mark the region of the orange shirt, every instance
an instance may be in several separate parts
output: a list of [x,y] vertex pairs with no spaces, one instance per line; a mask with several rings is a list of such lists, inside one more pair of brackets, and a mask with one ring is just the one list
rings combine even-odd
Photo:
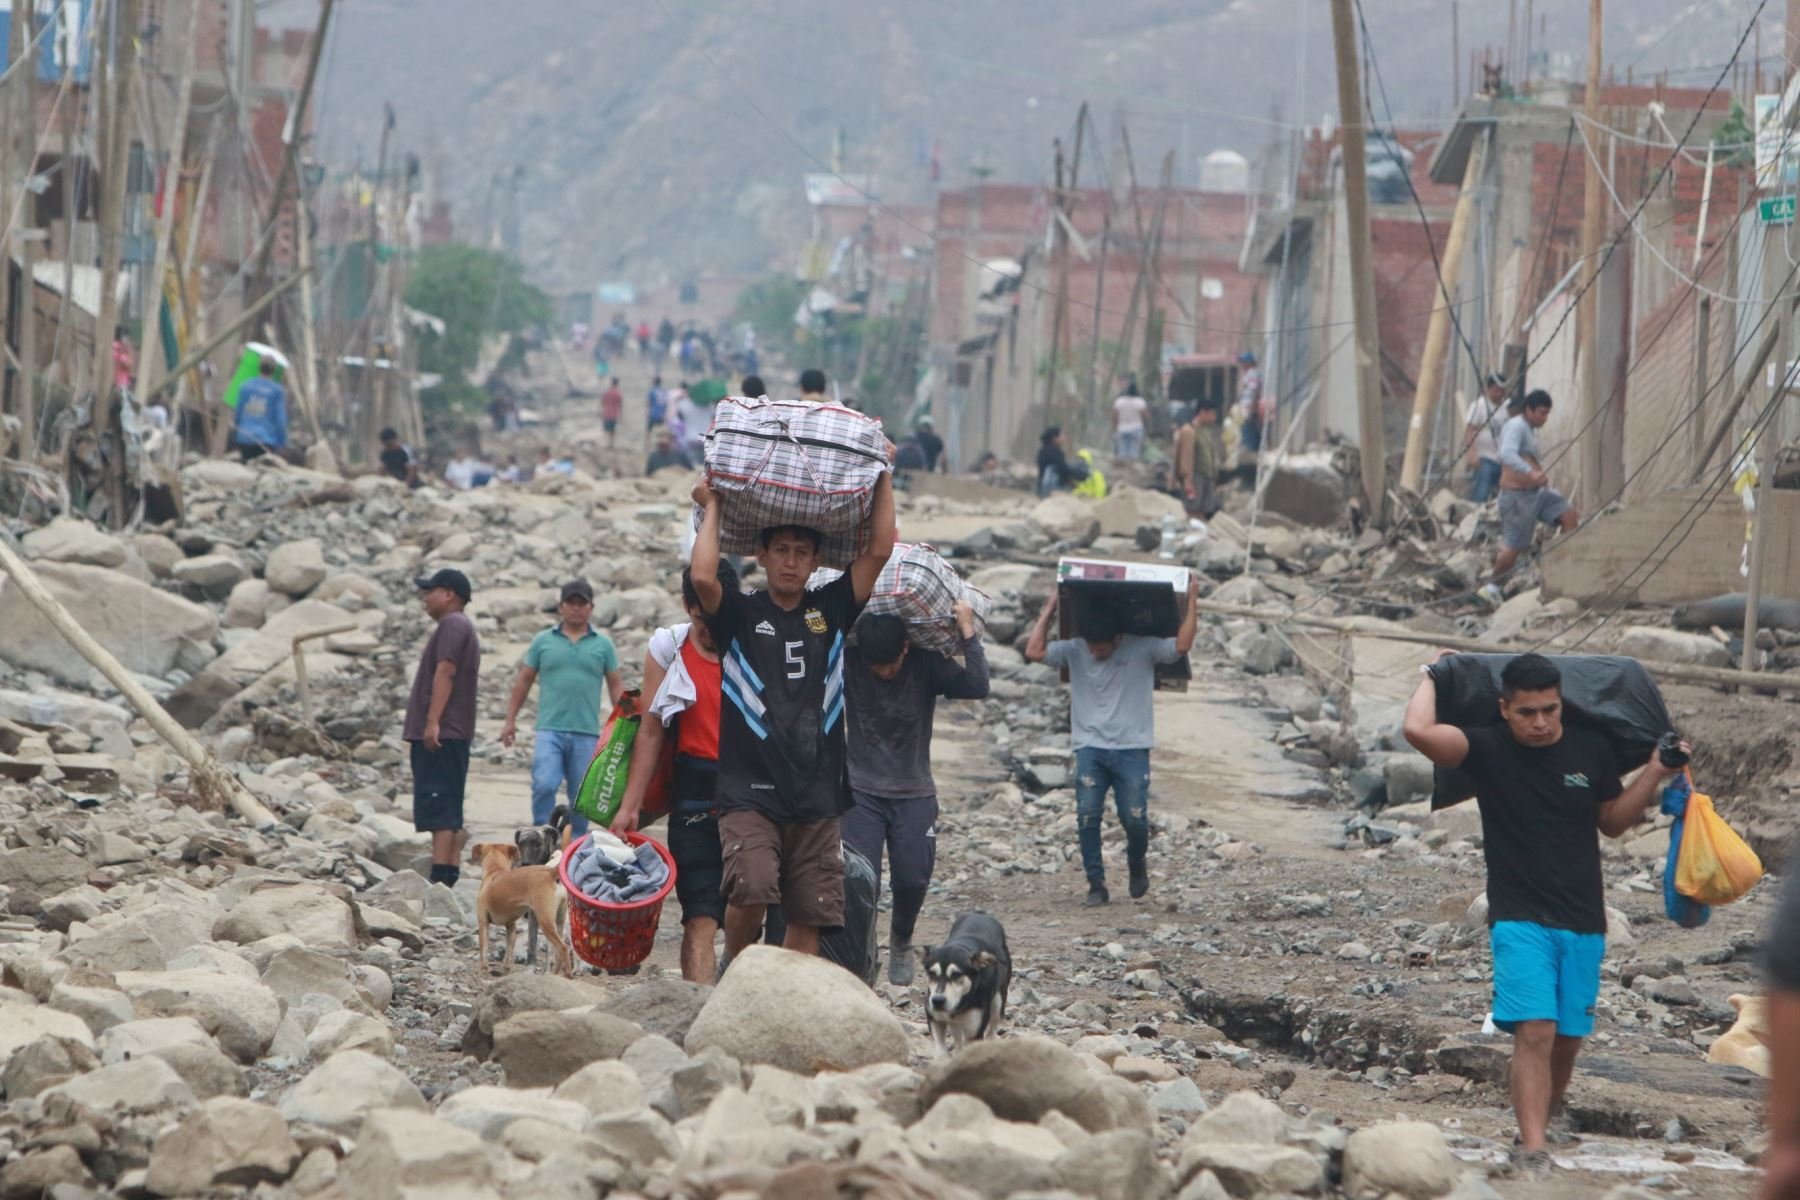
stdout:
[[695,688],[696,698],[693,704],[681,714],[678,723],[677,754],[716,762],[718,755],[721,692],[722,686],[721,662],[707,658],[699,649],[691,633],[683,642],[679,652]]

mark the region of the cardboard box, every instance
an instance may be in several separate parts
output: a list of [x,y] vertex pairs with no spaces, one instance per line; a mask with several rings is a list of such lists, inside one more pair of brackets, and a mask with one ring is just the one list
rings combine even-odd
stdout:
[[[1076,638],[1080,613],[1093,604],[1108,607],[1121,633],[1146,637],[1175,637],[1187,612],[1189,571],[1186,567],[1157,563],[1065,558],[1058,561],[1058,637]],[[1192,670],[1185,656],[1176,662],[1156,667],[1156,687],[1185,692]]]

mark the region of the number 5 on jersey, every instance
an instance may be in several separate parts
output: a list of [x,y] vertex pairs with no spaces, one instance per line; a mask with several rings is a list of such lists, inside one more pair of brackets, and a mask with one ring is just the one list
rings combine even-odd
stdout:
[[785,645],[785,660],[789,667],[786,677],[791,680],[804,678],[806,673],[806,662],[804,656],[805,641],[787,641]]

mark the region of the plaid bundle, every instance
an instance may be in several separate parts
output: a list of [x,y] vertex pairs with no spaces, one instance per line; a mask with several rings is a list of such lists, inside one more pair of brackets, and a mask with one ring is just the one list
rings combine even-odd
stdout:
[[[955,626],[954,605],[959,599],[968,602],[976,617],[978,628],[985,619],[991,602],[987,595],[965,582],[932,546],[922,544],[898,544],[879,576],[864,612],[897,616],[906,623],[909,639],[920,648],[952,656],[961,650],[961,640]],[[821,569],[809,581],[809,587],[821,587],[842,573],[838,570]]]
[[[761,530],[791,524],[816,529],[823,535],[819,561],[834,567],[847,567],[868,544],[873,490],[881,474],[890,468],[881,422],[840,406],[729,397],[717,404],[712,425],[704,439],[704,464],[709,481],[721,500],[721,551],[728,554],[749,555],[756,553]],[[696,529],[702,515],[695,509]]]

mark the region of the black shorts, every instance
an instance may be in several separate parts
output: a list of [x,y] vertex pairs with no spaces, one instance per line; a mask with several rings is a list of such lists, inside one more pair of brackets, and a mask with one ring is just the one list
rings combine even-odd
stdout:
[[413,822],[416,832],[426,832],[463,829],[465,788],[469,765],[471,743],[467,740],[443,740],[436,751],[428,749],[423,741],[412,741],[410,745],[413,780]]
[[723,923],[725,907],[723,892],[724,865],[721,839],[716,815],[709,813],[682,814],[672,811],[668,817],[667,844],[676,864],[675,891],[681,907],[683,924],[702,917]]

